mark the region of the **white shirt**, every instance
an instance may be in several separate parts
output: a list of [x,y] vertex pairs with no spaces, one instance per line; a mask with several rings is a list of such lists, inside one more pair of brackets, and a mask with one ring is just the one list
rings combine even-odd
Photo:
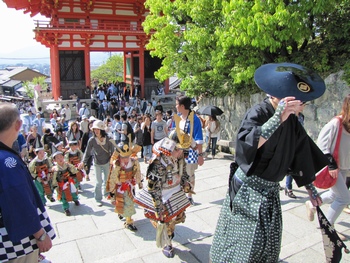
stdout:
[[88,129],[89,121],[84,121],[84,120],[80,122],[80,128],[83,133],[89,132],[88,131]]
[[64,113],[65,115],[65,120],[68,121],[71,119],[71,112],[70,108],[63,108],[60,113],[60,114],[62,117]]
[[81,108],[80,107],[79,114],[81,118],[83,115],[84,115],[88,117],[89,117],[90,113],[88,109],[85,107]]
[[37,111],[35,107],[33,105],[32,108],[31,106],[29,110],[33,113],[34,116],[37,112]]

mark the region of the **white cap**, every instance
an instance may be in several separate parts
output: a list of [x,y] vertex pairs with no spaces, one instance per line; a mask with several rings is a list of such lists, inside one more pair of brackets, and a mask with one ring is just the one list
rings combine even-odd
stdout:
[[99,120],[95,120],[97,121],[94,121],[91,129],[96,129],[105,130],[105,123],[104,125],[103,121]]

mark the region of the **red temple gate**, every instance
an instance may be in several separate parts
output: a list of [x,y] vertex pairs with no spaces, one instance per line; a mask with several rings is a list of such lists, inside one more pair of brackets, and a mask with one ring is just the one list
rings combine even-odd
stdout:
[[[141,85],[141,97],[150,97],[151,92],[159,83],[154,77],[154,73],[161,66],[161,60],[150,56],[145,48],[148,38],[142,28],[142,24],[148,12],[144,6],[144,0],[104,0],[100,1],[94,0],[29,0],[3,0],[8,7],[23,11],[33,16],[40,14],[51,19],[50,21],[38,21],[34,30],[36,40],[50,49],[51,79],[54,98],[56,100],[61,96],[65,99],[75,92],[79,97],[84,98],[86,86],[91,86],[90,69],[90,52],[94,51],[107,52],[124,52],[124,82],[132,88],[136,85]],[[167,91],[170,86],[167,80],[165,85]]]

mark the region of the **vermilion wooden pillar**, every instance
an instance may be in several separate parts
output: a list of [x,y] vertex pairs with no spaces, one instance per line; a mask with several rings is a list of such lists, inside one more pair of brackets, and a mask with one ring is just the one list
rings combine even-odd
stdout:
[[59,53],[58,46],[56,45],[52,45],[50,49],[50,63],[51,79],[52,89],[54,100],[59,100],[57,99],[61,96],[60,85],[60,74],[59,57]]
[[86,86],[89,86],[91,90],[91,80],[90,63],[90,50],[89,46],[86,46],[84,51],[84,55],[85,71],[85,76]]
[[145,78],[144,61],[144,48],[142,47],[140,48],[139,57],[139,79],[141,87],[140,94],[140,98],[146,97],[145,96]]
[[134,94],[134,88],[133,84],[134,80],[133,81],[134,75],[134,60],[133,62],[134,58],[134,52],[130,52],[130,83],[131,81],[130,86],[130,95],[133,96]]

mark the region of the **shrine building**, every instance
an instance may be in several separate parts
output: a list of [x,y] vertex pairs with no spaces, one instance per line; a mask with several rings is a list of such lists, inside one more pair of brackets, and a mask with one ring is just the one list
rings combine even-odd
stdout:
[[[37,21],[34,30],[36,40],[50,49],[51,80],[54,99],[56,100],[61,96],[67,100],[71,94],[75,93],[81,98],[87,98],[85,91],[87,86],[91,87],[90,66],[90,52],[122,52],[124,59],[124,82],[132,89],[137,85],[141,86],[140,97],[150,98],[151,92],[160,84],[153,74],[161,67],[161,59],[151,57],[149,52],[145,48],[148,38],[141,26],[148,12],[144,5],[145,0],[54,0],[3,0],[9,8],[20,10],[33,16],[40,14],[50,19],[49,21]],[[169,88],[168,79],[164,84],[167,92]]]

